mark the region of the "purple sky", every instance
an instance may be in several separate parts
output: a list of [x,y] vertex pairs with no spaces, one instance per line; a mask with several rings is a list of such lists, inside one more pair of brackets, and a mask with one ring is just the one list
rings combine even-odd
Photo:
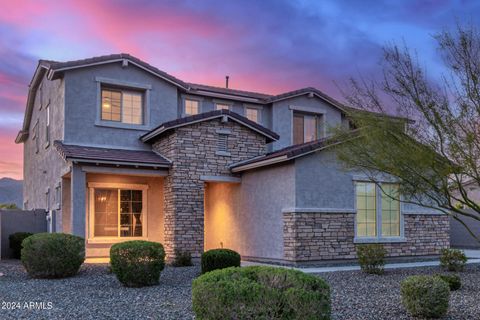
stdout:
[[230,75],[231,88],[277,93],[307,86],[314,86],[336,98],[340,98],[335,82],[341,85],[351,76],[380,74],[379,64],[382,46],[390,42],[405,43],[417,50],[420,60],[434,77],[442,72],[432,35],[446,28],[453,28],[456,22],[480,24],[480,1],[360,1],[287,1],[273,0],[251,1],[104,1],[40,1],[0,0],[0,176],[22,178],[22,147],[14,144],[13,140],[22,123],[28,85],[38,59],[71,60],[106,54],[125,52],[132,54],[185,81],[224,86],[224,75]]

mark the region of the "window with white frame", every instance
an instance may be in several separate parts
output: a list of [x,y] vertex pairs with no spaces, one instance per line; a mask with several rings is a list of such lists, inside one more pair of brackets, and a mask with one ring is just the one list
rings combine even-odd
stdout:
[[39,151],[39,136],[38,119],[34,126],[33,130],[33,134],[32,139],[35,145],[35,153],[38,153]]
[[184,111],[185,115],[195,115],[200,113],[200,102],[197,100],[189,99],[185,99],[184,102],[185,106],[185,110]]
[[101,106],[101,121],[107,121],[118,122],[127,124],[142,125],[144,121],[143,93],[135,91],[122,90],[103,88],[101,92],[102,105]]
[[254,122],[259,123],[261,122],[261,117],[260,110],[259,108],[251,107],[246,107],[245,110],[245,117]]
[[356,206],[357,210],[356,219],[356,237],[361,238],[380,238],[397,237],[401,236],[401,228],[400,203],[398,200],[398,184],[383,183],[378,187],[375,183],[367,182],[356,182]]
[[230,110],[230,105],[225,103],[215,103],[215,110]]
[[56,209],[59,210],[61,209],[62,197],[61,187],[61,183],[58,183],[55,188],[55,201]]
[[45,145],[46,143],[46,147],[48,147],[50,143],[50,107],[48,104],[45,109],[46,117],[45,138],[46,140]]
[[134,185],[118,187],[111,185],[94,184],[90,185],[90,238],[102,239],[117,238],[140,238],[146,236],[146,222],[147,186],[139,185]]
[[308,114],[304,113],[294,112],[293,117],[293,144],[299,144],[307,142],[313,141],[319,138],[318,128],[319,126],[319,116],[314,114]]

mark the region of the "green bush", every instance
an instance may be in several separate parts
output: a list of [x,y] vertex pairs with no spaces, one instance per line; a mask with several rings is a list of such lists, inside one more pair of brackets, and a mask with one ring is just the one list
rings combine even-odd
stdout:
[[171,265],[175,267],[184,267],[191,266],[193,265],[192,261],[191,254],[190,252],[186,251],[175,250],[175,257]]
[[357,254],[359,263],[362,270],[363,271],[370,274],[383,274],[384,270],[386,250],[384,248],[382,244],[363,244],[356,247]]
[[21,259],[22,263],[30,276],[34,278],[61,278],[73,276],[77,273],[85,258],[85,242],[83,238],[68,234],[60,233],[37,233],[27,238],[22,242]]
[[439,275],[435,275],[444,281],[448,284],[451,291],[455,291],[461,288],[461,280],[459,276],[455,274],[437,274]]
[[15,232],[17,233],[10,234],[9,237],[9,246],[11,250],[12,248],[12,253],[11,257],[15,259],[20,259],[21,257],[22,241],[33,234],[34,233],[24,232]]
[[201,270],[202,274],[211,271],[231,267],[239,267],[240,265],[241,259],[240,255],[236,252],[232,250],[228,249],[213,249],[203,253],[201,259]]
[[206,273],[193,281],[192,288],[192,298],[193,310],[197,319],[219,320],[232,319],[330,319],[331,308],[330,289],[328,285],[322,278],[291,269],[254,266],[239,268],[233,267]]
[[160,243],[138,240],[128,241],[116,244],[111,247],[110,254],[110,260],[112,272],[116,275],[117,279],[124,285],[128,287],[140,287],[158,284],[161,271],[165,268],[165,254],[163,246]]
[[440,261],[441,265],[445,270],[452,271],[462,271],[467,261],[467,257],[462,250],[454,249],[441,249],[440,254]]
[[414,316],[429,318],[437,318],[441,317],[447,313],[449,301],[450,291],[448,284],[437,276],[410,276],[401,282],[401,290],[402,302],[407,311]]

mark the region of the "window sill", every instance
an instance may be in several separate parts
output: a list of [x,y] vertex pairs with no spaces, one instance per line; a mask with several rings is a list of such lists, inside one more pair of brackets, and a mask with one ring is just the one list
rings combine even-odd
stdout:
[[369,238],[355,237],[354,239],[354,243],[362,244],[363,243],[367,244],[370,243],[403,243],[408,241],[405,237],[393,237],[389,238],[385,237],[381,238]]
[[148,241],[148,237],[126,237],[120,238],[116,237],[112,238],[110,237],[106,237],[104,238],[89,238],[87,241],[88,244],[111,244],[123,242],[131,240],[144,240]]
[[145,131],[149,131],[151,130],[150,126],[146,125],[135,125],[131,124],[119,123],[104,121],[96,121],[94,126],[104,127],[115,128],[132,130]]

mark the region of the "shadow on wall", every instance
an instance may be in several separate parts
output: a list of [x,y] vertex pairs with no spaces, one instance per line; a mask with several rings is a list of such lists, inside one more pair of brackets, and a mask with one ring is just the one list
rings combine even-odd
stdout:
[[34,233],[47,232],[47,222],[45,210],[41,209],[37,210],[28,211],[20,210],[0,210],[0,259],[10,259],[11,253],[9,246],[9,235],[18,232],[29,232]]
[[[456,220],[450,217],[450,239],[451,247],[458,248],[476,249],[480,249],[480,243],[473,237],[470,234],[462,224]],[[461,217],[462,221],[469,226],[470,230],[474,232],[474,233],[480,239],[480,221],[473,219],[469,217]]]

